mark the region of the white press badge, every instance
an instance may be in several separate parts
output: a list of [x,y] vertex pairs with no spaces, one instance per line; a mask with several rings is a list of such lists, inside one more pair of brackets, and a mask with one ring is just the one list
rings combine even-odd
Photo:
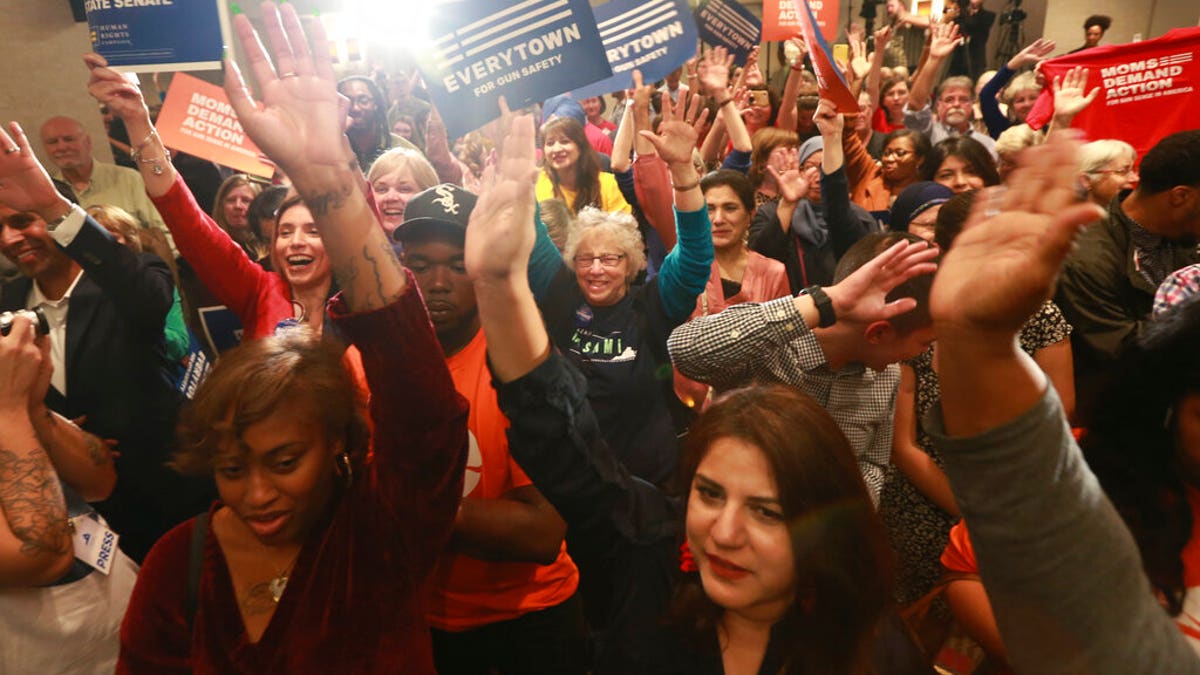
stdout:
[[74,556],[105,575],[110,573],[112,564],[117,555],[119,535],[107,528],[105,524],[87,514],[70,518],[73,531]]

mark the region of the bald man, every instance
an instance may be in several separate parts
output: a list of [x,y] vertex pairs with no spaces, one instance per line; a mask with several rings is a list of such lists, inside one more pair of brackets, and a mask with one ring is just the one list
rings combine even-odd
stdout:
[[117,206],[129,212],[145,227],[156,227],[165,233],[173,251],[177,254],[172,238],[157,210],[147,197],[143,181],[137,171],[112,164],[96,162],[92,156],[92,141],[90,136],[78,121],[69,117],[57,116],[47,120],[39,130],[44,149],[53,164],[49,168],[52,175],[72,185],[81,205],[87,207],[100,204]]

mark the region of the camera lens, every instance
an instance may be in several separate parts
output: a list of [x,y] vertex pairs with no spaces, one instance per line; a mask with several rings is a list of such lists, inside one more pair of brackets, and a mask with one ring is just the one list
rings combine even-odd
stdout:
[[32,310],[19,310],[16,312],[7,311],[0,314],[0,335],[7,336],[10,332],[13,321],[16,316],[22,315],[34,322],[35,328],[38,335],[48,335],[50,328],[47,316],[41,308],[37,307]]

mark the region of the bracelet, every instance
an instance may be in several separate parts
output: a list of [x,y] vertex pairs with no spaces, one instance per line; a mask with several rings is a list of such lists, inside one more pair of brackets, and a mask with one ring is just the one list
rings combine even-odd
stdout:
[[[131,158],[135,163],[148,164],[152,165],[152,172],[156,175],[162,175],[165,170],[161,163],[170,161],[170,152],[162,143],[157,133],[156,129],[152,127],[150,131],[143,140],[132,149],[130,153]],[[158,140],[163,152],[162,156],[147,158],[142,158],[142,151],[154,140]]]
[[675,191],[682,192],[686,192],[699,187],[700,183],[699,178],[694,182],[689,184],[681,185],[674,185],[673,187]]
[[836,314],[831,300],[820,285],[812,285],[802,290],[801,295],[809,295],[813,300],[819,316],[819,323],[818,328],[827,328],[836,324]]

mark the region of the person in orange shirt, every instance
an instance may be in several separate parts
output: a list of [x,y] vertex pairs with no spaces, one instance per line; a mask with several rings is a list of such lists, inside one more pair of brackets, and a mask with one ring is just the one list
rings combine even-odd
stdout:
[[427,618],[432,628],[435,664],[440,674],[467,675],[490,673],[586,673],[586,627],[577,593],[579,574],[565,547],[566,524],[509,455],[507,436],[508,421],[500,411],[487,362],[487,342],[480,325],[473,287],[463,262],[466,226],[477,197],[459,186],[444,183],[417,194],[406,205],[405,220],[392,235],[404,245],[403,262],[412,271],[426,303],[457,390],[471,403],[468,423],[470,452],[464,477],[463,498],[450,544],[433,576]]

